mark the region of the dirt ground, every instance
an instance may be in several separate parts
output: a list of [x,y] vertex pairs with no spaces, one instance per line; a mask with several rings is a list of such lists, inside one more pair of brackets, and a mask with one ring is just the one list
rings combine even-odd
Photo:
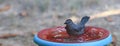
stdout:
[[[108,10],[115,9],[120,9],[120,0],[0,0],[0,46],[37,46],[33,41],[33,39],[34,33],[39,31],[45,28],[48,28],[58,26],[64,26],[64,21],[69,18],[73,19],[76,23],[80,21],[81,17],[86,16],[91,16],[93,14],[100,13]],[[89,21],[86,25],[89,26],[93,26],[100,27],[104,28],[108,30],[113,34],[116,35],[117,39],[117,46],[120,46],[120,33],[119,35],[120,29],[120,14],[115,15],[117,16],[112,16],[97,18],[94,19]]]

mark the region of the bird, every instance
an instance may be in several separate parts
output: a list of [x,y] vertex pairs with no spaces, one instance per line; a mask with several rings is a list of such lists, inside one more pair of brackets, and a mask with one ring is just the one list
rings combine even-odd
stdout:
[[81,20],[78,24],[72,23],[74,22],[70,19],[67,19],[64,24],[67,26],[65,26],[66,32],[67,32],[69,36],[78,36],[84,33],[85,27],[85,25],[88,21],[90,17],[88,16],[84,16],[84,18],[83,16]]

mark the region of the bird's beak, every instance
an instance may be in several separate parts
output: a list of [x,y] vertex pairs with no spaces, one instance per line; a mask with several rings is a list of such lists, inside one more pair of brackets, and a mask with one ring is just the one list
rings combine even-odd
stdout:
[[63,24],[68,24],[66,22]]
[[66,24],[68,24],[68,22],[63,23]]

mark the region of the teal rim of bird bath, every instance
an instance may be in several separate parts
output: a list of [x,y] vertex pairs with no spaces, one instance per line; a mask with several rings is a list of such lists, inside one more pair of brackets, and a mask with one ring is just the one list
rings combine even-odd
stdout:
[[43,45],[44,46],[104,46],[110,44],[112,40],[112,37],[110,33],[109,36],[107,38],[100,40],[92,42],[88,42],[80,43],[61,43],[53,42],[45,40],[39,38],[37,34],[33,37],[35,38],[33,39],[35,43],[39,45],[39,46]]
[[[45,40],[42,39],[38,37],[38,34],[35,35],[33,40],[37,45],[42,46],[106,46],[112,42],[112,37],[111,33],[107,33],[109,34],[106,38],[98,40],[88,42],[78,43],[65,43],[53,42]],[[106,29],[106,31],[107,31],[107,30]]]

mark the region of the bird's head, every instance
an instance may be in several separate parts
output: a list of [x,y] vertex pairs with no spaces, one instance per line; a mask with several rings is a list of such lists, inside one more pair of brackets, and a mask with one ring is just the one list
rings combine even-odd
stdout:
[[64,24],[68,24],[73,22],[72,21],[71,19],[67,19]]

